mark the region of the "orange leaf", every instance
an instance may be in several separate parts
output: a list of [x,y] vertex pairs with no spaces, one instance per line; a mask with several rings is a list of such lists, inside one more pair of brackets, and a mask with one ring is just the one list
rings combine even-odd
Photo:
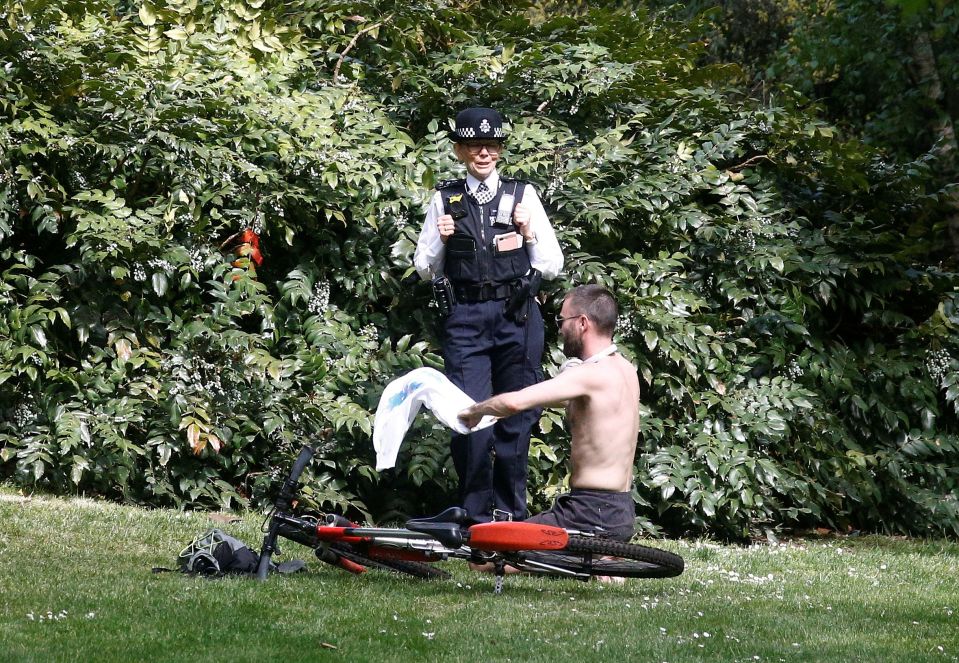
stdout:
[[206,440],[203,439],[200,428],[196,423],[191,423],[187,428],[187,438],[190,445],[196,455],[198,455],[202,452],[206,445]]

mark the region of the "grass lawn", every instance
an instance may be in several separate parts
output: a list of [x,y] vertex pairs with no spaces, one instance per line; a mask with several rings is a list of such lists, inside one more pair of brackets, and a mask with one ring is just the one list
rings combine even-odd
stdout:
[[629,581],[624,587],[529,577],[508,577],[503,595],[492,595],[493,578],[471,574],[462,564],[448,563],[453,579],[427,582],[377,572],[355,577],[313,560],[307,549],[288,543],[283,558],[307,558],[309,571],[260,583],[244,578],[206,579],[150,572],[153,566],[174,566],[176,554],[194,535],[216,525],[258,548],[260,516],[250,515],[233,524],[214,523],[207,514],[144,510],[84,499],[23,498],[8,488],[0,488],[0,661],[416,661],[725,661],[959,661],[959,543],[870,537],[829,538],[741,548],[693,541],[655,544],[684,556],[688,569],[678,579]]

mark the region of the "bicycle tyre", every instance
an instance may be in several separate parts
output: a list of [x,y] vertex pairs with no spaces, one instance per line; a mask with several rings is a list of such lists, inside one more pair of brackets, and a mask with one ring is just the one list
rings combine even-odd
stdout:
[[450,574],[446,571],[428,563],[405,560],[398,560],[370,557],[359,552],[349,544],[333,543],[329,547],[338,555],[363,566],[412,576],[421,579],[431,580],[449,578]]
[[[524,569],[548,574],[561,575],[565,572],[592,576],[611,576],[631,578],[662,578],[679,576],[684,570],[684,561],[682,557],[659,549],[602,538],[574,535],[570,535],[568,544],[563,550],[554,552],[546,551],[524,552],[518,561],[555,567],[561,571],[552,572],[547,569],[537,569],[524,565]],[[601,559],[609,555],[615,559]]]

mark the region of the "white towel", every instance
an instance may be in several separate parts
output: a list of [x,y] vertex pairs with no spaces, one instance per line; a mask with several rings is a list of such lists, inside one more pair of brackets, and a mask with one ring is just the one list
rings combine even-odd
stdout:
[[402,440],[421,407],[425,405],[439,421],[458,433],[464,434],[483,429],[495,423],[496,418],[490,415],[485,416],[474,428],[468,429],[457,417],[458,413],[476,403],[437,370],[425,367],[417,369],[389,383],[381,396],[375,415],[373,430],[373,443],[377,455],[376,470],[381,470],[394,467]]

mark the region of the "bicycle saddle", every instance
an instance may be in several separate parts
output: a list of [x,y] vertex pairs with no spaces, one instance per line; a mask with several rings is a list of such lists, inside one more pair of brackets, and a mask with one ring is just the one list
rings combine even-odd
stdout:
[[436,539],[445,546],[455,548],[462,545],[464,537],[461,525],[467,519],[467,513],[465,509],[458,507],[451,507],[432,517],[407,520],[406,529],[426,534]]

